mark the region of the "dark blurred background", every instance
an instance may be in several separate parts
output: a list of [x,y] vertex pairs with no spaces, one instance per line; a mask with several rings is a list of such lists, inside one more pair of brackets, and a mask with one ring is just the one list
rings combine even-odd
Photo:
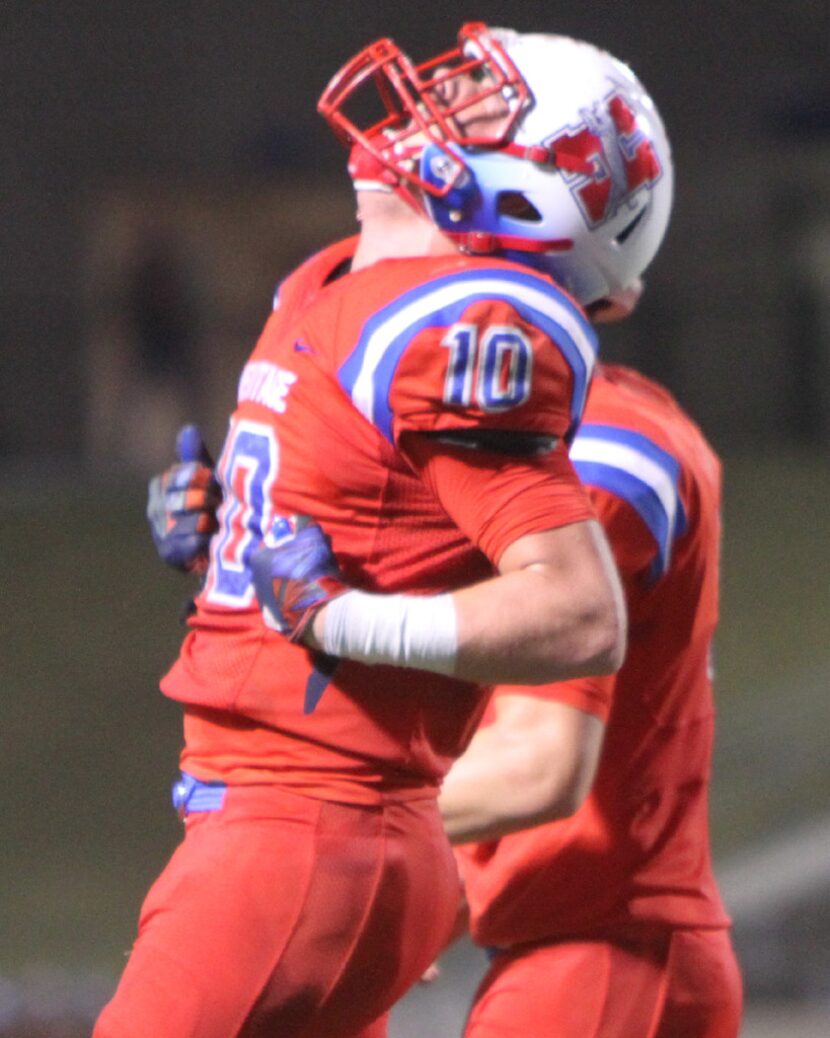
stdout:
[[[0,1035],[74,1035],[110,990],[129,944],[140,897],[179,835],[165,802],[179,744],[179,713],[154,690],[182,635],[176,617],[189,587],[156,561],[142,517],[146,476],[168,462],[178,424],[196,418],[218,448],[242,363],[269,311],[274,287],[291,266],[320,245],[353,229],[353,206],[342,153],[315,112],[318,94],[337,67],[370,39],[392,35],[416,60],[446,50],[466,19],[585,37],[630,63],[654,96],[670,132],[676,164],[676,208],[666,243],[647,275],[648,292],[634,319],[603,334],[605,356],[633,363],[668,383],[724,455],[726,483],[723,623],[719,640],[720,725],[713,790],[713,842],[747,972],[750,1036],[830,1034],[830,762],[826,749],[830,685],[830,63],[830,7],[825,0],[575,2],[442,4],[125,0],[7,0],[0,8],[0,242],[0,499],[5,617],[0,653],[4,721],[0,730]],[[455,1033],[477,961],[462,947],[433,991],[415,993],[400,1011],[396,1035]]]

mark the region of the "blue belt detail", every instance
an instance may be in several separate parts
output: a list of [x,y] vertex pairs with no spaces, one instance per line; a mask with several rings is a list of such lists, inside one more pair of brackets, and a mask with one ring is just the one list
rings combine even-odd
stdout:
[[174,783],[171,791],[173,805],[181,817],[194,812],[205,812],[217,810],[223,808],[227,788],[226,784],[221,782],[204,782],[182,771],[181,778]]

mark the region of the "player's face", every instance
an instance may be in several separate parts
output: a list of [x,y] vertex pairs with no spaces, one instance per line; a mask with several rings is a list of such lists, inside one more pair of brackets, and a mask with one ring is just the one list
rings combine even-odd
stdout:
[[476,75],[458,75],[447,79],[438,87],[440,99],[447,108],[458,109],[452,120],[461,138],[475,138],[485,136],[500,137],[511,114],[508,104],[500,92],[482,94],[488,80],[495,82],[491,72],[486,68],[481,68]]

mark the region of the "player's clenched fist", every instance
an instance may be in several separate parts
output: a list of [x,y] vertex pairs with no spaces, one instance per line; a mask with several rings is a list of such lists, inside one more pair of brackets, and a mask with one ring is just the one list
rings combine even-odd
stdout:
[[266,624],[294,641],[299,641],[317,609],[350,589],[344,582],[328,539],[322,529],[307,516],[277,517],[263,544],[251,557],[251,566],[254,585]]
[[210,538],[217,528],[216,511],[222,500],[221,490],[215,478],[212,459],[197,428],[187,424],[179,432],[176,445],[178,461],[149,482],[147,516],[155,544],[161,558],[170,565],[183,571],[202,573],[207,567]]

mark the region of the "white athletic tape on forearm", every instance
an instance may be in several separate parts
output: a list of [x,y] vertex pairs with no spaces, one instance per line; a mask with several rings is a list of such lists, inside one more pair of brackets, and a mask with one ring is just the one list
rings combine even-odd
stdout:
[[457,650],[457,622],[455,606],[450,594],[423,596],[374,594],[353,590],[334,599],[326,605],[323,644],[326,653],[370,664],[389,664],[425,670],[447,675],[453,674]]

